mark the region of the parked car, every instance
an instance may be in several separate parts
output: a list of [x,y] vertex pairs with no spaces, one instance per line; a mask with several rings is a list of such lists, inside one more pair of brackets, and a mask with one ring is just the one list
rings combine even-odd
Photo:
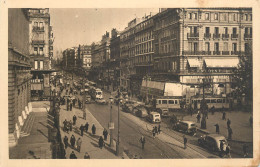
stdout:
[[138,107],[133,108],[133,114],[139,117],[143,118],[148,116],[148,111],[144,108],[146,107],[140,106]]
[[169,112],[167,108],[159,108],[158,107],[157,112],[161,114],[161,117],[169,117]]
[[96,103],[101,104],[108,104],[108,102],[103,98],[96,98],[95,102],[96,100]]
[[186,132],[184,133],[191,134],[195,134],[197,130],[197,127],[195,123],[191,121],[179,121],[173,126],[174,130],[179,131]]
[[208,149],[214,152],[220,152],[220,144],[222,140],[223,142],[223,149],[225,152],[228,143],[227,142],[226,138],[224,136],[217,134],[208,134],[210,135],[205,135],[201,136],[198,140],[199,145]]
[[124,104],[122,107],[122,111],[124,112],[131,113],[132,112],[134,107],[132,106],[134,105],[128,104]]
[[160,123],[161,122],[161,118],[159,113],[155,112],[150,112],[148,116],[147,115],[147,120],[151,122],[152,123]]
[[86,99],[85,103],[89,104],[90,102],[91,104],[91,96],[90,95],[86,95]]

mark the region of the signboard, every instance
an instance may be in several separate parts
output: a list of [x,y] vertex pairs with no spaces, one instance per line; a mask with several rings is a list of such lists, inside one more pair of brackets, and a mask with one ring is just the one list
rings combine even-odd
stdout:
[[108,125],[108,129],[114,129],[114,122],[110,122]]

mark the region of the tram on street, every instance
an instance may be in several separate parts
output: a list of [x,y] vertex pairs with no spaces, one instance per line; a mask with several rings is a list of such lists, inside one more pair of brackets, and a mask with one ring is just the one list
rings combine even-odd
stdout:
[[[208,106],[208,108],[212,108],[214,106],[215,109],[221,109],[223,108],[228,109],[230,107],[230,103],[228,98],[224,97],[205,97],[205,100]],[[193,109],[200,109],[200,107],[201,101],[204,99],[201,97],[191,97],[191,105]]]
[[171,109],[169,110],[174,109],[179,109],[181,108],[181,104],[182,98],[181,96],[164,96],[162,97],[158,97],[156,100],[156,108],[159,109]]

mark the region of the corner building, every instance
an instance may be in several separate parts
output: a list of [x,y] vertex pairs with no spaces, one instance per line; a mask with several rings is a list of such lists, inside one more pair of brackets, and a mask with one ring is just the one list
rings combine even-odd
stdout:
[[226,95],[230,94],[232,90],[232,78],[240,60],[240,56],[247,56],[248,51],[252,48],[252,8],[174,8],[172,9],[163,9],[161,12],[154,16],[155,27],[154,32],[155,39],[154,44],[155,49],[154,60],[154,71],[152,79],[155,80],[165,82],[175,82],[183,85],[183,90],[189,94],[189,90],[195,88],[198,93],[202,94],[201,86],[203,77],[210,86],[205,89],[205,94],[212,95],[210,96]]

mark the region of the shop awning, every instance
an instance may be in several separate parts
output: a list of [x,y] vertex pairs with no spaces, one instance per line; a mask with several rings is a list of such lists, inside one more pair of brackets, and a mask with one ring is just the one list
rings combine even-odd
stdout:
[[199,67],[200,65],[200,63],[198,59],[188,59],[188,64],[189,62],[190,67]]
[[226,59],[228,58],[224,58],[220,59],[204,59],[206,66],[210,68],[233,68],[237,67],[239,63],[239,59],[238,58],[234,58],[230,59],[232,58]]

